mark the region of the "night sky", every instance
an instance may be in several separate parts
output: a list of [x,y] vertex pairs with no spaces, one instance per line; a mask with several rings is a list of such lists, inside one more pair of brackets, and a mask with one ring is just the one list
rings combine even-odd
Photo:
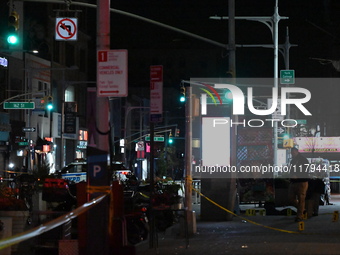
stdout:
[[[131,88],[149,87],[149,65],[164,65],[164,86],[178,91],[181,80],[186,80],[192,77],[227,77],[228,63],[228,53],[225,49],[173,31],[136,19],[111,12],[111,49],[129,49],[129,84]],[[283,44],[285,40],[286,29],[289,28],[290,43],[299,45],[290,49],[290,69],[295,70],[296,77],[322,77],[326,78],[339,77],[340,72],[336,71],[330,61],[319,61],[312,58],[340,61],[340,2],[333,0],[302,0],[298,1],[288,0],[280,0],[279,5],[279,14],[290,18],[287,20],[281,20],[279,24],[279,44]],[[211,15],[228,16],[228,0],[197,1],[191,0],[147,0],[143,1],[129,0],[116,0],[111,2],[111,7],[138,15],[170,25],[224,44],[228,44],[228,22],[208,19]],[[324,84],[307,86],[313,95],[309,106],[313,116],[309,118],[312,123],[327,122],[334,135],[340,135],[338,129],[340,104],[338,99],[340,92],[340,86],[335,83],[322,83]],[[236,48],[236,77],[273,77],[273,50],[264,48]],[[236,20],[236,44],[272,44],[273,40],[269,30],[264,24],[253,21]],[[273,16],[275,0],[236,0],[235,16]],[[83,15],[78,27],[92,30],[92,42],[90,46],[95,53],[95,37],[96,11],[92,9],[79,15]],[[1,18],[6,16],[6,4],[1,2]],[[279,70],[284,69],[284,61],[279,53]],[[0,24],[3,29],[7,21],[2,18]],[[86,2],[96,4],[95,0]],[[70,9],[78,9],[76,5]]]

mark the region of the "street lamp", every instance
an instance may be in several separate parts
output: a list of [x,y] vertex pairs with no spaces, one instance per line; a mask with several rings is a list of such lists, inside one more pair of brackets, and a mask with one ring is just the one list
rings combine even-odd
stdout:
[[135,109],[150,109],[150,107],[144,107],[138,106],[136,107],[127,107],[125,114],[124,121],[124,163],[126,167],[127,165],[127,134],[127,124],[128,116],[131,111]]
[[[274,88],[278,88],[278,54],[279,50],[278,39],[278,24],[281,19],[288,19],[288,17],[281,17],[278,12],[278,0],[276,0],[275,3],[274,12],[273,16],[269,17],[249,17],[245,16],[237,17],[233,17],[233,19],[242,20],[257,21],[262,23],[266,25],[270,30],[274,41],[274,45],[270,46],[274,48]],[[278,133],[278,123],[276,122],[275,121],[273,131],[274,129],[274,165],[277,165]],[[228,17],[222,16],[224,17],[215,16],[211,16],[210,19],[219,20],[224,20],[224,19],[228,20],[230,18]],[[248,46],[234,44],[237,47],[246,47]],[[288,50],[290,46],[289,44],[288,48]]]

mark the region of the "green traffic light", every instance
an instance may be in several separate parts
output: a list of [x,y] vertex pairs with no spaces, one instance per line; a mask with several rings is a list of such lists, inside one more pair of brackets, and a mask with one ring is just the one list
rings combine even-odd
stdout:
[[13,34],[9,35],[7,38],[7,42],[12,45],[14,45],[18,43],[18,41],[19,41],[17,36]]
[[185,102],[185,96],[183,94],[180,98],[180,102]]
[[50,110],[49,111],[53,109],[53,105],[54,104],[51,103],[47,104],[46,108],[48,109],[46,110]]

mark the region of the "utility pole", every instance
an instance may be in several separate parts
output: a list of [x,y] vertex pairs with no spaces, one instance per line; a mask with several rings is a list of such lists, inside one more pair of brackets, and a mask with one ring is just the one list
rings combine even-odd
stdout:
[[[107,163],[109,152],[109,103],[108,97],[99,97],[97,92],[95,107],[95,124],[96,130],[94,133],[95,145],[87,148],[88,173],[87,187],[99,187],[103,190],[101,192],[89,193],[87,197],[91,199],[107,193],[105,191],[109,186],[109,177]],[[109,254],[112,247],[112,232],[113,227],[116,222],[112,222],[114,216],[109,213],[110,205],[109,207],[110,200],[107,196],[103,201],[87,213],[85,221],[87,226],[86,231],[80,232],[82,242],[79,245],[80,253],[89,255],[92,254]],[[99,50],[110,50],[110,0],[97,0],[97,49],[96,56]],[[119,230],[113,232],[116,235],[121,235],[121,231]],[[98,83],[97,88],[98,91]]]
[[[235,0],[228,0],[228,12],[229,20],[228,25],[229,33],[228,38],[228,42],[229,50],[228,48],[229,57],[228,62],[229,60],[229,73],[231,74],[232,84],[236,85],[236,53],[235,30]],[[236,194],[236,179],[233,175],[233,177],[227,180],[227,189],[229,194],[227,204],[229,210],[234,211],[235,202]],[[233,125],[231,129],[231,141],[230,164],[233,166],[237,166],[237,125]],[[231,116],[233,123],[238,123],[238,117],[236,114]],[[229,214],[227,216],[227,220],[231,220],[233,215]]]
[[[98,4],[97,13],[97,50],[110,50],[110,0],[98,0],[97,6]],[[108,152],[109,150],[109,141],[108,137],[109,123],[109,105],[107,97],[97,97],[96,104],[96,126],[101,133],[106,133],[105,135],[97,132],[96,143],[98,149]]]

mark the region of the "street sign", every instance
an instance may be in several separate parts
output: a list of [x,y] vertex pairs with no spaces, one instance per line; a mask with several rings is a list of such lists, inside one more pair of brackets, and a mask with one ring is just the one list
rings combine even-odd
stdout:
[[22,131],[25,132],[35,132],[36,130],[36,128],[34,127],[26,127],[22,128]]
[[[164,142],[164,136],[154,136],[154,141],[157,142]],[[150,136],[146,136],[145,139],[145,141],[150,141]]]
[[18,142],[18,145],[21,146],[27,146],[28,144],[28,142]]
[[99,50],[97,53],[97,96],[108,97],[127,97],[128,93],[128,61],[127,57],[128,53],[127,50]]
[[137,151],[144,151],[144,141],[138,141],[137,146]]
[[297,124],[305,124],[303,125],[307,124],[307,120],[305,119],[296,119]]
[[6,109],[35,109],[35,103],[33,102],[4,102],[4,104],[3,108]]
[[286,130],[280,127],[278,128],[277,129],[278,133],[281,134]]
[[64,40],[73,41],[77,40],[77,18],[62,18],[58,17],[60,18],[56,18],[55,37],[56,40],[59,40],[66,41]]
[[295,82],[295,71],[293,70],[280,70],[280,83],[283,84],[294,84]]
[[159,122],[162,120],[163,106],[163,66],[159,65],[157,66],[151,66],[150,69],[150,121],[153,122]]

